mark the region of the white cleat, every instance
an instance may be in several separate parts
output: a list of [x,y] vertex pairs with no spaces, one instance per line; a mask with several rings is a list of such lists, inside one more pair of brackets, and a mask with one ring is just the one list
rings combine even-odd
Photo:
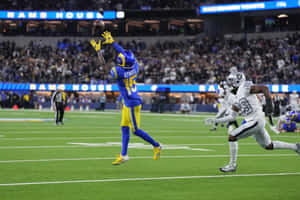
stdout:
[[296,144],[297,148],[296,152],[300,155],[300,142]]
[[230,164],[225,166],[221,168],[220,167],[220,171],[225,173],[230,172],[235,172],[236,170],[236,165],[234,164]]
[[280,131],[274,126],[270,126],[270,129],[277,134],[280,134]]

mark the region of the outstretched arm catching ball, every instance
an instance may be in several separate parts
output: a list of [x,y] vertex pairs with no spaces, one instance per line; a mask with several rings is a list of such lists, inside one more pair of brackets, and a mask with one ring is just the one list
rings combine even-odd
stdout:
[[89,41],[91,42],[90,43],[97,53],[97,55],[101,65],[104,65],[105,64],[105,60],[100,50],[101,50],[101,40],[98,41],[98,43],[93,39]]

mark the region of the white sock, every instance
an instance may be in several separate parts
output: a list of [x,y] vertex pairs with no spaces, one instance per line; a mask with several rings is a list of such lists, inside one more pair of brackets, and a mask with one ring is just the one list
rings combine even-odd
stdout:
[[281,121],[279,118],[276,125],[276,129],[279,130]]
[[296,151],[297,149],[297,148],[296,144],[289,143],[278,141],[274,141],[272,142],[273,144],[273,148],[276,149],[288,149]]
[[279,116],[278,119],[276,126],[276,128],[278,131],[281,127],[280,126],[281,123],[285,121],[286,117],[287,116]]
[[229,142],[230,158],[230,164],[232,165],[236,165],[237,156],[238,150],[238,145],[237,141],[233,141],[235,142]]
[[230,125],[228,128],[228,134],[230,134],[233,130],[234,129],[233,125]]

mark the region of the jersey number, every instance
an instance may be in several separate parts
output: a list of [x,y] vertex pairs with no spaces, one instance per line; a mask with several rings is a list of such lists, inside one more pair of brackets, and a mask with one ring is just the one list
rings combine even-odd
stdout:
[[127,79],[123,79],[123,80],[125,84],[125,86],[127,90],[129,95],[130,95],[135,92],[137,91],[136,82],[136,75],[133,76]]
[[240,110],[241,115],[245,115],[244,116],[251,114],[253,112],[253,108],[252,107],[246,98],[241,98],[239,101],[241,107]]

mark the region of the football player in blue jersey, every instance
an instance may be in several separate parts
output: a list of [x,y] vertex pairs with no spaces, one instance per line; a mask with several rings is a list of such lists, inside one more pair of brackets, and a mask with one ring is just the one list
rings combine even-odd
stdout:
[[295,111],[291,111],[292,107],[291,105],[288,105],[286,109],[287,109],[287,112],[283,115],[279,116],[278,119],[276,126],[277,127],[273,126],[270,127],[272,131],[273,131],[277,134],[279,134],[281,132],[293,132],[297,131],[296,123],[300,123],[300,117],[299,113]]
[[140,129],[140,112],[141,108],[142,100],[138,93],[136,82],[138,70],[139,67],[134,55],[131,51],[124,50],[122,47],[115,42],[110,32],[106,31],[102,35],[105,40],[102,44],[111,44],[115,48],[118,53],[117,60],[117,66],[113,67],[110,72],[112,77],[116,80],[119,89],[124,102],[122,110],[122,114],[121,127],[123,136],[122,139],[122,152],[112,164],[117,165],[121,164],[129,160],[127,153],[128,145],[130,137],[130,130],[136,135],[143,139],[154,147],[154,160],[159,160],[161,153],[161,145],[156,141],[149,135],[144,131]]
[[288,118],[283,122],[282,126],[282,130],[286,132],[295,132],[297,128],[296,125],[296,123],[289,118]]
[[277,124],[275,128],[273,127],[271,127],[271,131],[272,130],[277,134],[278,134],[282,132],[293,132],[297,131],[297,127],[295,122],[289,117],[288,117],[283,120],[283,118],[279,119]]
[[297,123],[300,123],[300,116],[298,112],[294,111],[292,111],[289,116],[291,120]]

